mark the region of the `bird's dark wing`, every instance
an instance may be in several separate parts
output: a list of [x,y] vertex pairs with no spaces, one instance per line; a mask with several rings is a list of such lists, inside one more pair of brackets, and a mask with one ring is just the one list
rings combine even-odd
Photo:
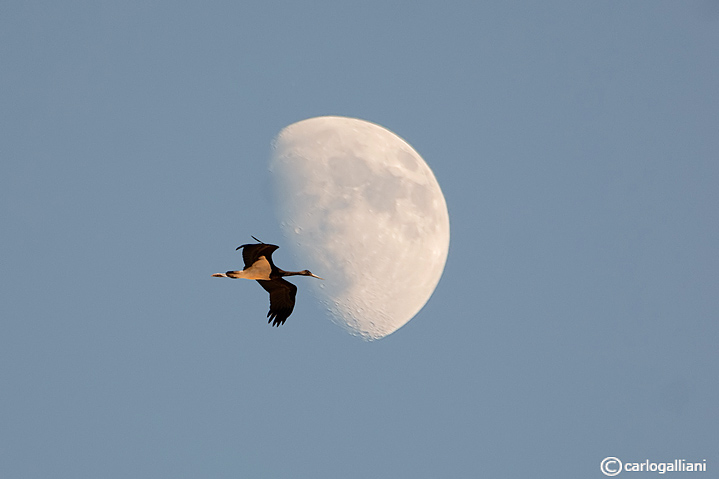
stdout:
[[270,307],[267,315],[268,319],[268,325],[271,321],[273,326],[278,326],[284,324],[286,320],[291,314],[294,307],[297,288],[295,285],[281,278],[277,278],[270,280],[256,280],[270,295]]
[[258,244],[245,244],[238,247],[237,249],[242,248],[243,259],[245,268],[248,268],[256,262],[260,256],[265,256],[270,264],[273,270],[276,268],[273,263],[271,255],[279,247],[275,245],[262,243]]

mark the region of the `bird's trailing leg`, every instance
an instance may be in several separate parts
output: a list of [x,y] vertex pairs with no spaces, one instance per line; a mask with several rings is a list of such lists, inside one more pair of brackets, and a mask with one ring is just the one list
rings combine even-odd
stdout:
[[225,273],[218,273],[212,274],[212,277],[225,277],[235,279],[242,277],[241,275],[242,271],[228,271]]

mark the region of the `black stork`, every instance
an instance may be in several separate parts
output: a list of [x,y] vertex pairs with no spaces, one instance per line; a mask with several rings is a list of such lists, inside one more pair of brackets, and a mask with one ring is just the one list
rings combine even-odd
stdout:
[[267,315],[269,323],[273,326],[279,326],[283,324],[293,311],[297,287],[283,278],[287,276],[311,276],[319,279],[323,279],[307,270],[295,272],[283,270],[275,266],[272,260],[272,254],[279,246],[264,243],[252,236],[259,243],[255,244],[246,244],[238,246],[236,250],[242,250],[244,269],[240,271],[228,271],[224,273],[218,273],[211,275],[214,277],[243,278],[257,281],[270,295],[270,307]]

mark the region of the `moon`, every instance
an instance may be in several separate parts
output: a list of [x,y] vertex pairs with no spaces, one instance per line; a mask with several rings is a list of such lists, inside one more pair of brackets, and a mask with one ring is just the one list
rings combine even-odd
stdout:
[[313,285],[315,296],[327,307],[334,322],[366,340],[380,339],[402,327],[422,309],[434,291],[442,275],[448,253],[450,233],[447,205],[437,180],[428,165],[408,143],[386,128],[360,119],[332,116],[305,119],[283,129],[274,140],[269,166],[278,216],[283,233],[289,239],[297,261],[325,279]]

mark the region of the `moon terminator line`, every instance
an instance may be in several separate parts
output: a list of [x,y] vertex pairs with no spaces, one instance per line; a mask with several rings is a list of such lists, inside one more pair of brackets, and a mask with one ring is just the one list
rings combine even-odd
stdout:
[[297,287],[283,278],[287,276],[309,276],[319,279],[324,279],[306,270],[293,272],[280,269],[273,263],[272,253],[280,247],[276,245],[264,243],[252,236],[259,244],[245,244],[238,246],[235,250],[242,250],[244,269],[240,271],[230,271],[212,274],[212,277],[226,277],[234,279],[241,278],[255,280],[270,294],[270,306],[268,314],[268,324],[272,323],[273,327],[283,325],[294,309]]

